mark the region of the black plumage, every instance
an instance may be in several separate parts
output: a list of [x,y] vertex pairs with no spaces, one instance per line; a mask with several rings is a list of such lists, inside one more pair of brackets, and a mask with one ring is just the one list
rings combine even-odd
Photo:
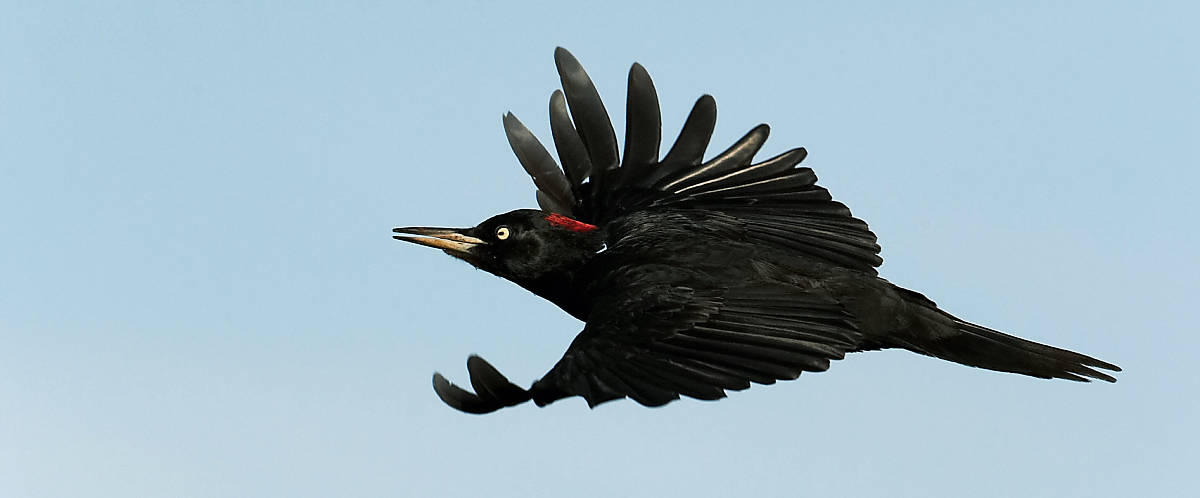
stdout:
[[581,396],[591,405],[625,397],[654,407],[684,396],[707,400],[725,397],[725,391],[797,378],[802,372],[820,372],[849,352],[896,347],[972,366],[1045,378],[1116,380],[1100,370],[1120,371],[1117,366],[1077,353],[1032,342],[960,320],[920,294],[895,286],[875,274],[882,261],[874,233],[818,184],[812,169],[797,166],[807,155],[801,147],[755,164],[753,158],[766,141],[770,128],[760,124],[726,150],[705,162],[703,156],[715,127],[716,102],[706,94],[696,102],[673,146],[660,161],[661,124],[657,93],[645,68],[635,63],[629,73],[625,155],[621,158],[608,114],[589,76],[570,53],[560,47],[554,54],[564,90],[550,96],[550,123],[561,167],[533,134],[511,113],[504,115],[504,128],[513,151],[536,185],[539,210],[522,209],[492,217],[475,227],[459,229],[412,227],[395,229],[397,239],[434,247],[534,292],[586,323],[559,362],[528,389],[520,388],[477,355],[467,360],[473,394],[434,374],[434,389],[444,402],[464,412],[485,413],[531,400],[541,406],[569,396]]

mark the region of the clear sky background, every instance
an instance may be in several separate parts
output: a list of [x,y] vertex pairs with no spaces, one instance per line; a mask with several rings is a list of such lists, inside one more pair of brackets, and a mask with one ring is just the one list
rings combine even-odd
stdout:
[[[1199,10],[1185,2],[905,2],[732,6],[735,2],[590,2],[583,5],[430,2],[246,5],[203,2],[0,3],[0,497],[71,497],[978,496],[1197,496],[1198,392],[1197,140],[1200,136]],[[465,358],[479,352],[521,385],[536,379],[556,361],[582,325],[535,296],[435,251],[393,241],[390,228],[407,225],[470,226],[498,212],[534,205],[533,186],[508,149],[499,118],[509,109],[547,139],[546,101],[558,84],[551,53],[556,44],[570,48],[593,76],[613,116],[623,117],[626,70],[636,59],[654,76],[663,106],[664,134],[673,138],[695,98],[711,92],[721,109],[712,153],[763,121],[774,127],[765,155],[804,145],[823,185],[871,224],[883,247],[883,277],[926,294],[963,318],[1124,366],[1116,385],[1053,382],[974,369],[898,351],[854,354],[824,373],[737,393],[720,402],[682,401],[654,410],[624,400],[589,410],[578,397],[541,409],[527,405],[478,418],[444,407],[429,386],[432,371],[466,383]]]

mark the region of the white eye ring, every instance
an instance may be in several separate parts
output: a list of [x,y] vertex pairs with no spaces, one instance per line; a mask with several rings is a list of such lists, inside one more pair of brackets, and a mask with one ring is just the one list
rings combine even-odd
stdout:
[[498,240],[506,240],[510,235],[510,230],[506,227],[501,226],[496,230],[495,234]]

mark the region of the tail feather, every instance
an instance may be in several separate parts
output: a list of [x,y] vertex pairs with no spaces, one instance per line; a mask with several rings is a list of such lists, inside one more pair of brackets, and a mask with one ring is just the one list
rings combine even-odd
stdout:
[[1116,365],[1079,353],[1027,340],[962,320],[936,308],[931,301],[916,293],[905,296],[919,318],[914,328],[891,337],[897,345],[911,351],[971,366],[993,370],[1016,373],[1042,378],[1056,378],[1084,382],[1094,379],[1115,383],[1115,377],[1103,371],[1120,372],[1121,368]]
[[1119,367],[1092,357],[1071,351],[1034,342],[954,318],[955,333],[936,341],[946,356],[934,355],[953,361],[973,366],[995,370],[1018,373],[1043,378],[1058,378],[1087,382],[1091,379],[1116,382],[1114,377],[1099,370],[1120,371]]

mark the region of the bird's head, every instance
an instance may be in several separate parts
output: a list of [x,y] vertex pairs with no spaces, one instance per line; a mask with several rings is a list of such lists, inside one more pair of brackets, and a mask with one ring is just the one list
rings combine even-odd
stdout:
[[494,216],[474,227],[466,228],[403,227],[394,229],[396,239],[440,249],[451,256],[465,261],[480,269],[517,282],[537,280],[548,274],[566,272],[579,267],[604,247],[603,236],[597,227],[562,215],[527,209],[522,209]]

